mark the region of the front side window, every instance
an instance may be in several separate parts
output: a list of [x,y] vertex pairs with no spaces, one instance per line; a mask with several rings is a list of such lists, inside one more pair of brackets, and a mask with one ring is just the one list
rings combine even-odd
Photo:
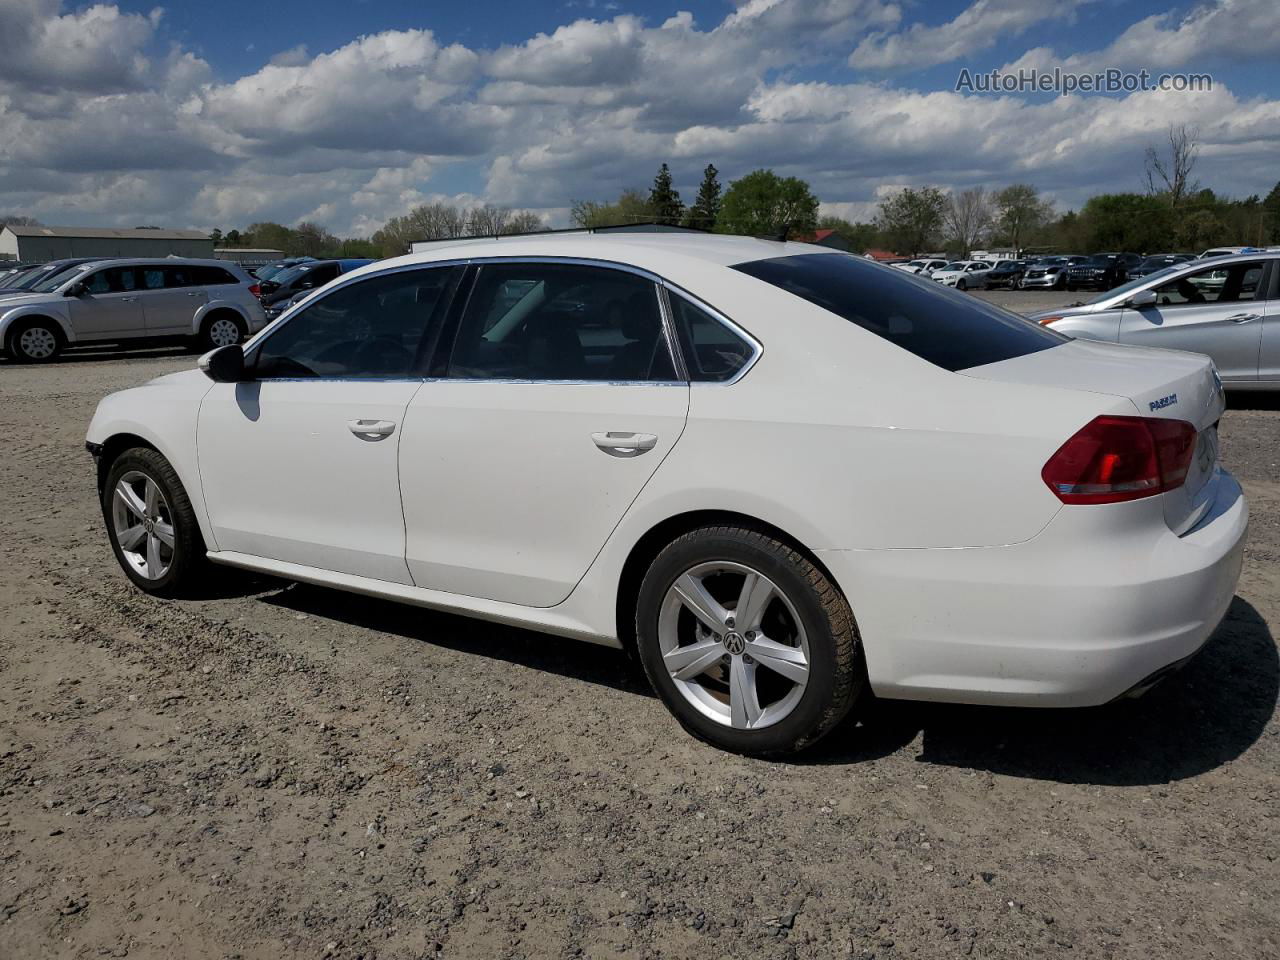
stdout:
[[1246,262],[1211,268],[1188,274],[1156,287],[1157,304],[1164,306],[1193,305],[1249,301],[1259,296],[1258,290],[1263,270],[1263,262]]
[[697,382],[722,382],[733,379],[750,361],[754,353],[753,346],[706,311],[678,294],[670,293],[669,298],[673,318],[690,380]]
[[835,254],[809,254],[737,264],[734,268],[826,310],[943,369],[954,371],[1001,361],[1057,346],[1068,341],[1067,337],[972,297],[956,295],[941,285],[901,271],[886,270],[862,259]]
[[266,338],[250,360],[258,379],[288,378],[391,379],[418,375],[420,350],[425,350],[440,326],[463,269],[456,266],[395,273],[361,280],[319,298]]
[[86,281],[86,288],[89,293],[95,295],[126,292],[134,291],[137,287],[137,270],[133,267],[119,267],[96,271]]
[[676,375],[663,330],[656,285],[648,279],[623,271],[587,266],[538,262],[481,265],[450,357],[448,376],[461,379],[505,379],[547,381],[671,381]]

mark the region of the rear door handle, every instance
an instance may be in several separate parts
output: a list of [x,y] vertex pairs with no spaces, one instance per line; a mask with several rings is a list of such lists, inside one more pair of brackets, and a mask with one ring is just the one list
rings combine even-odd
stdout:
[[375,441],[383,439],[393,433],[396,425],[394,421],[359,419],[348,421],[348,428],[356,436],[363,440],[370,441]]
[[135,297],[121,297],[119,302],[134,302],[139,298]]
[[656,435],[624,432],[598,432],[591,435],[592,442],[604,452],[614,457],[635,457],[655,447],[658,439]]
[[1241,313],[1224,318],[1229,322],[1238,323],[1245,323],[1260,319],[1260,315],[1248,313]]

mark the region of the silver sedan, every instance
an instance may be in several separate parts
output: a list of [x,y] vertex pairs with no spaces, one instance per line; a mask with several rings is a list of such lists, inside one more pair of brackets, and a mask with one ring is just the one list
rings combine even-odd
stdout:
[[1184,350],[1211,356],[1227,388],[1280,390],[1280,252],[1263,252],[1190,262],[1165,269],[1103,293],[1090,301],[1034,315],[1030,318],[1072,337]]

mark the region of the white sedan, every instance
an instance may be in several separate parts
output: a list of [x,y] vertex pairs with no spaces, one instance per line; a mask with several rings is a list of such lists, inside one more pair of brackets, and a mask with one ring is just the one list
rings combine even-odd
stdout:
[[110,543],[126,575],[144,591],[174,597],[200,587],[207,561],[635,650],[660,698],[691,733],[727,750],[784,755],[820,738],[864,695],[1031,706],[1088,706],[1142,690],[1200,649],[1226,611],[1239,577],[1248,510],[1237,482],[1217,464],[1215,427],[1225,403],[1211,363],[1203,356],[1074,340],[913,275],[818,247],[734,237],[639,235],[514,237],[434,250],[371,265],[333,281],[246,344],[214,350],[194,369],[105,397],[88,430]]
[[933,280],[960,290],[985,288],[987,274],[995,267],[990,261],[972,261],[955,261],[933,271],[930,275]]

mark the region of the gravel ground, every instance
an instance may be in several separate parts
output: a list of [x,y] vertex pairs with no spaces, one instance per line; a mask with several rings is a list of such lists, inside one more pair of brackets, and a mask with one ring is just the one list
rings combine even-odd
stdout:
[[[0,486],[9,505],[0,518],[0,957],[202,958],[923,957],[1280,957],[1276,810],[1280,784],[1276,626],[1280,617],[1280,402],[1234,400],[1222,424],[1223,457],[1244,483],[1255,517],[1239,595],[1213,641],[1185,670],[1141,700],[1075,713],[874,702],[796,763],[768,763],[718,753],[684,736],[621,653],[282,582],[228,578],[201,601],[161,602],[131,589],[110,556],[95,501],[83,429],[100,395],[191,364],[191,356],[164,350],[75,352],[49,368],[0,367]],[[990,294],[1026,310],[1055,305],[1036,294]]]

